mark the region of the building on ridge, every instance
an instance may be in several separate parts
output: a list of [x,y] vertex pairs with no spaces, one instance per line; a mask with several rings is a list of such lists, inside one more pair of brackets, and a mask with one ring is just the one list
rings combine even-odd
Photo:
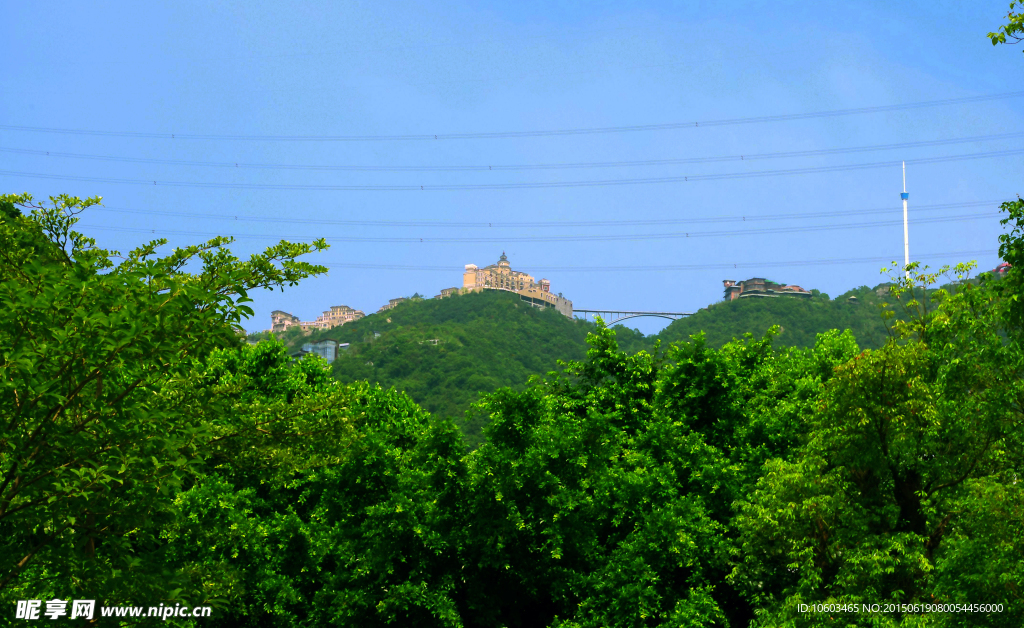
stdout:
[[810,298],[813,294],[797,285],[784,285],[762,278],[753,278],[744,281],[724,280],[725,300],[730,301],[741,298],[787,297]]
[[378,314],[395,308],[398,304],[410,300],[405,297],[400,297],[398,298],[390,299],[388,304],[381,306],[378,310]]
[[324,312],[314,323],[310,323],[311,328],[328,329],[366,317],[362,311],[354,309],[346,305],[340,305],[338,306],[331,306],[330,310]]
[[1005,276],[1012,267],[1010,263],[1006,262],[1002,262],[994,269],[990,272],[1000,278]]
[[303,322],[297,317],[289,313],[277,309],[271,313],[272,323],[271,332],[282,332],[294,326],[298,326],[305,332],[309,332],[315,329],[330,329],[364,317],[365,315],[361,310],[357,310],[345,305],[333,306],[318,317],[315,321]]
[[270,331],[275,332],[282,332],[295,325],[301,325],[300,319],[292,314],[280,310],[276,310],[271,313],[272,325]]
[[481,268],[474,264],[466,264],[460,293],[477,292],[484,290],[503,290],[513,292],[520,295],[521,299],[538,308],[552,307],[565,316],[572,318],[572,302],[561,295],[550,293],[550,281],[543,279],[536,281],[534,277],[524,272],[512,270],[507,257],[503,252],[497,263]]

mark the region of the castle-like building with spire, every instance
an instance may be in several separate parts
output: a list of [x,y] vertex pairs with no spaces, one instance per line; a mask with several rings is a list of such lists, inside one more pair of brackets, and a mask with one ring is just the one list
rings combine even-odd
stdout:
[[[461,293],[481,291],[486,289],[510,291],[520,295],[521,299],[538,308],[551,307],[569,318],[573,317],[572,302],[561,295],[550,293],[550,281],[543,279],[536,281],[534,277],[524,272],[512,270],[506,255],[503,251],[498,262],[481,268],[474,264],[466,264]],[[449,294],[455,290],[447,289]]]
[[[497,263],[481,268],[474,264],[465,265],[462,287],[444,288],[436,298],[443,298],[455,295],[486,290],[503,290],[518,294],[522,300],[537,308],[552,308],[569,318],[573,317],[572,302],[559,293],[555,294],[550,291],[550,281],[546,279],[535,280],[533,276],[524,272],[512,270],[506,255],[503,251]],[[315,330],[329,329],[364,318],[364,312],[344,305],[331,307],[314,321],[302,321],[291,313],[276,309],[271,314],[271,332],[280,333],[297,326],[307,334]],[[402,302],[418,300],[419,295],[409,298],[402,297],[391,299],[388,304],[379,308],[378,313],[383,313],[393,309]]]

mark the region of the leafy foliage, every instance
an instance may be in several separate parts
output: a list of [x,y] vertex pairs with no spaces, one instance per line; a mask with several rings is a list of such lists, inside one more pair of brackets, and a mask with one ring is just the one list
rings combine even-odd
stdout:
[[[172,594],[167,575],[153,569],[150,557],[160,553],[159,528],[172,518],[173,497],[195,474],[204,447],[219,431],[210,421],[222,408],[215,390],[195,386],[194,378],[204,356],[216,348],[238,345],[238,321],[252,312],[246,305],[248,289],[286,285],[325,269],[294,261],[294,257],[326,246],[282,243],[242,263],[222,247],[230,241],[220,238],[155,259],[159,239],[130,252],[115,265],[117,253],[97,248],[95,241],[72,230],[78,213],[100,201],[66,196],[51,198],[52,205],[35,204],[28,194],[0,198],[0,415],[4,420],[0,443],[0,593],[7,600],[31,589],[32,596],[65,595],[88,591],[113,602],[150,587],[153,600]],[[184,272],[188,264],[200,265],[195,274]],[[17,205],[31,209],[31,216],[23,216]]]
[[[906,343],[891,342],[877,352],[865,352],[838,369],[821,394],[818,408],[810,420],[807,443],[792,460],[770,459],[750,499],[741,502],[737,524],[744,538],[743,560],[731,577],[763,607],[758,625],[830,625],[822,614],[810,620],[797,609],[800,603],[863,604],[885,600],[894,603],[1003,603],[1003,614],[928,614],[932,626],[1011,626],[1021,622],[1024,606],[1015,585],[986,562],[971,563],[970,552],[995,532],[1017,524],[1020,513],[1005,511],[998,500],[1015,493],[1021,467],[1021,352],[1003,340],[1002,323],[1006,304],[994,298],[992,286],[962,281],[970,266],[957,267],[960,289],[955,293],[936,291],[937,310],[896,324]],[[864,613],[849,625],[882,626],[917,625],[920,612]],[[912,278],[897,285],[898,295],[934,282],[937,276],[917,272],[911,264]],[[1008,573],[1020,573],[1020,560],[993,561]],[[1000,512],[998,519],[979,521],[978,512]],[[1002,542],[1003,550],[1019,554],[1019,544]]]
[[999,295],[1007,302],[1009,310],[1007,318],[1008,330],[1019,343],[1022,339],[1024,332],[1024,278],[1021,273],[1024,268],[1024,200],[1019,197],[1016,201],[1004,202],[1000,208],[1007,213],[1007,217],[1002,220],[1001,224],[1010,226],[1009,232],[999,236],[999,253],[1001,258],[1012,266],[1005,280],[999,288]]
[[235,416],[264,417],[266,408],[284,403],[317,428],[296,430],[297,438],[268,438],[263,434],[242,434],[230,448],[212,457],[202,478],[176,499],[180,517],[163,532],[171,550],[170,564],[182,565],[197,585],[229,606],[211,624],[226,626],[264,626],[271,617],[276,625],[297,626],[349,625],[372,626],[395,622],[411,625],[459,626],[453,596],[460,502],[462,441],[453,424],[434,421],[406,396],[365,383],[342,385],[331,379],[329,366],[315,355],[290,364],[285,346],[271,342],[219,353],[211,359],[210,374],[223,381],[237,380]]
[[[89,239],[72,231],[75,213],[95,202],[60,196],[45,208],[22,196],[0,202],[0,399],[6,424],[0,435],[0,599],[81,596],[110,604],[180,599],[217,606],[212,626],[410,625],[456,627],[739,626],[1010,627],[1024,622],[1021,476],[1024,469],[1024,335],[1019,264],[1004,279],[967,277],[972,265],[957,266],[945,286],[935,289],[942,275],[912,265],[897,272],[885,296],[863,289],[842,307],[881,309],[888,341],[862,352],[851,329],[826,331],[786,346],[781,326],[716,345],[703,333],[636,351],[637,336],[566,319],[494,293],[410,303],[329,332],[355,346],[333,368],[314,355],[295,362],[276,338],[248,347],[236,335],[248,288],[281,286],[323,269],[294,262],[294,256],[321,247],[283,243],[244,263],[233,258],[218,240],[156,260],[153,242],[116,263]],[[430,415],[403,392],[357,378],[387,379],[425,396],[429,377],[454,377],[490,360],[497,365],[471,408],[487,440],[468,454],[456,423]],[[914,609],[807,612],[800,604],[999,604],[1000,612],[953,613]],[[1024,263],[1024,203],[1006,203],[1008,232],[1000,241],[1004,260]],[[819,296],[789,314],[822,323],[841,311]],[[375,370],[339,383],[336,376],[372,361]]]
[[[725,580],[734,547],[731,502],[746,493],[760,473],[759,461],[771,455],[789,456],[822,378],[830,375],[832,366],[852,356],[856,348],[848,334],[823,336],[816,350],[774,352],[769,339],[736,341],[720,352],[706,347],[702,337],[670,349],[668,356],[643,351],[630,355],[619,350],[613,332],[600,327],[590,338],[587,360],[568,362],[561,373],[520,393],[505,389],[486,397],[479,407],[491,417],[487,442],[470,456],[473,535],[467,544],[474,588],[468,594],[478,625],[627,626],[668,625],[745,625],[753,610]],[[770,405],[779,410],[763,415]]]
[[1007,23],[999,27],[997,31],[988,33],[988,35],[993,45],[1012,43],[1018,43],[1024,40],[1024,12],[1015,11],[1020,3],[1019,0],[1014,0],[1010,2],[1009,9],[1007,16]]

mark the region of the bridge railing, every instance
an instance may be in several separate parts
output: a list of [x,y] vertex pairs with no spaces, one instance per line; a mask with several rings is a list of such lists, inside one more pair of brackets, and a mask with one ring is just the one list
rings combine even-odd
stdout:
[[573,308],[573,314],[583,314],[583,320],[589,320],[589,315],[600,316],[608,326],[627,319],[641,317],[655,317],[672,320],[677,320],[692,315],[692,313],[684,312],[640,311],[612,310],[579,309]]

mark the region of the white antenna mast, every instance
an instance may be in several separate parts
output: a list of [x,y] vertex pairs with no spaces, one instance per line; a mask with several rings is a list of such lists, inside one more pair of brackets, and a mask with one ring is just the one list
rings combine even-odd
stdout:
[[[904,242],[905,266],[909,266],[909,246],[908,223],[908,199],[909,195],[906,190],[905,160],[902,165],[903,171],[903,190],[901,196],[903,207]],[[909,270],[906,270],[906,277],[909,281],[910,277]]]

